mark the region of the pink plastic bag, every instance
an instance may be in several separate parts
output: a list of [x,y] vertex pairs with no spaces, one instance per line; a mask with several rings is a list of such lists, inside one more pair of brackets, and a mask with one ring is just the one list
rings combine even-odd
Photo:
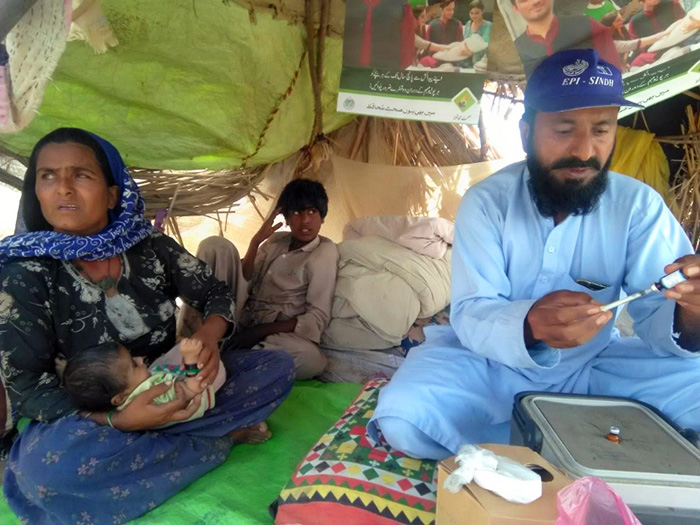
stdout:
[[579,479],[559,492],[557,496],[557,503],[558,517],[554,525],[641,525],[641,523],[627,506],[621,498],[608,484],[596,477],[587,476]]

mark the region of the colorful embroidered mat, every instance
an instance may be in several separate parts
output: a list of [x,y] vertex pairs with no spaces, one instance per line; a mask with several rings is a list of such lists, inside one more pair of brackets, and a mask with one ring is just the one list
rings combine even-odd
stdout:
[[337,523],[350,524],[378,524],[401,523],[414,525],[434,523],[437,480],[437,469],[434,461],[412,459],[390,448],[386,443],[373,447],[366,437],[366,426],[376,406],[379,390],[388,380],[383,379],[370,381],[336,424],[331,427],[311,449],[281,493],[277,503],[276,524],[302,523],[307,524]]

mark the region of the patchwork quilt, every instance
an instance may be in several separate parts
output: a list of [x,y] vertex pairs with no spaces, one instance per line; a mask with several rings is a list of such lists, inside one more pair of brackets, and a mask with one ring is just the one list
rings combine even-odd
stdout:
[[276,512],[276,524],[302,523],[307,524],[341,523],[346,524],[380,524],[399,523],[417,525],[434,524],[435,514],[437,478],[436,461],[416,460],[394,450],[384,442],[373,447],[366,434],[366,426],[376,406],[379,391],[387,379],[378,379],[367,383],[359,395],[342,416],[310,449],[272,507]]

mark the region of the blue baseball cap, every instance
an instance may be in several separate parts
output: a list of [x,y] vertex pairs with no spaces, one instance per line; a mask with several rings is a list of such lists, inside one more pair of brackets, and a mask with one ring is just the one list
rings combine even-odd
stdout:
[[643,106],[627,100],[623,98],[623,84],[620,70],[600,57],[597,51],[592,49],[573,49],[557,52],[543,60],[534,71],[527,82],[524,97],[525,106],[541,112],[556,112],[593,107],[616,106],[627,106],[643,108]]

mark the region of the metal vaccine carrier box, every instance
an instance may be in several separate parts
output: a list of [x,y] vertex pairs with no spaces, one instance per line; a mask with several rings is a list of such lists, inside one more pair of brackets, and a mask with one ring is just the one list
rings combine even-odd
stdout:
[[[527,446],[573,477],[594,476],[602,479],[612,486],[644,523],[700,523],[700,449],[685,437],[677,427],[658,411],[649,405],[625,398],[531,392],[524,392],[516,395],[511,423],[511,444]],[[691,520],[644,521],[641,515],[646,513],[658,516],[683,516]],[[696,439],[697,435],[690,431],[690,439]]]

